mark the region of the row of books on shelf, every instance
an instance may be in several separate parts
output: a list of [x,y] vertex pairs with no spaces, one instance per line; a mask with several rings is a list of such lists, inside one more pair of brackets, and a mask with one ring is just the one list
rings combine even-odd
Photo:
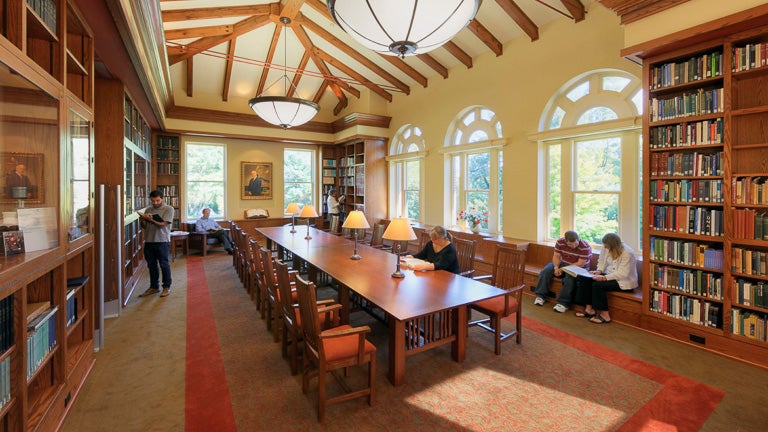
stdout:
[[174,136],[168,136],[160,135],[157,139],[157,145],[158,149],[179,149],[179,138]]
[[134,189],[134,196],[139,197],[146,197],[147,195],[147,190],[146,186],[135,186]]
[[171,206],[175,208],[178,208],[180,204],[180,198],[177,196],[164,196],[163,200],[166,204]]
[[694,242],[652,236],[650,239],[650,257],[654,260],[706,268],[713,270],[723,270],[723,250],[714,248],[708,245]]
[[14,302],[13,304],[14,295],[12,294],[0,300],[0,355],[8,349],[14,344],[14,312]]
[[722,52],[712,52],[693,57],[683,61],[666,63],[650,69],[650,89],[656,89],[683,84],[709,78],[717,77],[722,75],[722,65],[723,59]]
[[0,410],[2,410],[11,399],[11,385],[10,372],[11,356],[7,356],[0,364]]
[[768,276],[768,270],[766,260],[768,257],[768,252],[759,250],[755,250],[739,247],[732,247],[731,252],[731,270],[736,273],[760,276]]
[[768,315],[761,313],[735,308],[731,308],[731,333],[759,341],[766,342],[766,324],[768,320]]
[[335,182],[335,177],[323,177],[322,180],[322,184],[325,185],[333,185]]
[[720,328],[722,324],[722,309],[721,304],[679,294],[670,293],[652,289],[650,303],[649,307],[651,311],[696,324],[716,328]]
[[652,98],[650,105],[650,111],[649,115],[650,121],[658,121],[710,114],[723,112],[724,104],[724,96],[723,88],[716,88],[712,89],[702,89],[667,98]]
[[143,160],[139,160],[135,161],[134,166],[134,173],[137,174],[146,174],[146,161],[142,159]]
[[165,198],[179,195],[178,186],[176,185],[158,185],[157,190],[161,192]]
[[742,47],[734,47],[732,51],[733,53],[733,60],[732,71],[735,72],[747,70],[764,66],[768,63],[768,42],[747,44]]
[[57,6],[54,0],[27,0],[27,3],[31,8],[42,20],[49,29],[54,33],[57,31]]
[[336,175],[336,169],[331,169],[325,168],[321,171],[323,172],[322,176],[335,177]]
[[651,272],[652,282],[655,286],[663,288],[715,299],[722,300],[723,288],[723,276],[699,270],[687,269],[651,263]]
[[650,159],[650,170],[651,176],[720,176],[723,172],[723,152],[708,153],[694,152],[690,153],[670,152],[663,151],[661,152],[652,152]]
[[649,144],[650,148],[666,148],[687,147],[701,145],[722,144],[723,128],[723,118],[712,119],[694,122],[685,122],[669,125],[650,128]]
[[710,203],[724,203],[723,188],[723,182],[721,179],[707,180],[693,180],[684,179],[680,180],[651,180],[649,197],[651,202]]
[[734,233],[733,234],[734,238],[743,239],[768,240],[768,215],[763,211],[759,211],[752,209],[733,209],[733,220]]
[[747,176],[743,177],[734,177],[732,181],[732,199],[734,204],[751,204],[768,205],[768,189],[766,189],[766,184],[768,177],[764,176]]
[[323,159],[322,164],[323,168],[330,167],[336,167],[336,160],[334,159]]
[[26,345],[27,351],[27,379],[31,378],[40,366],[43,360],[56,344],[56,322],[55,317],[59,307],[54,307],[47,310],[27,323],[27,341]]
[[67,291],[66,304],[66,327],[68,328],[77,320],[78,316],[77,302],[76,289],[71,289]]
[[759,307],[768,309],[768,282],[764,281],[754,281],[741,278],[733,278],[733,283],[734,295],[733,300],[742,305]]
[[166,160],[179,161],[179,150],[174,149],[170,149],[158,148],[156,156],[158,160]]
[[714,208],[690,206],[676,206],[650,205],[650,212],[651,228],[655,230],[691,234],[711,236],[721,236],[724,234],[723,223],[723,210]]
[[353,156],[349,156],[340,158],[339,157],[338,166],[343,167],[351,166],[355,165],[355,157]]
[[179,164],[171,162],[157,162],[157,174],[179,174]]

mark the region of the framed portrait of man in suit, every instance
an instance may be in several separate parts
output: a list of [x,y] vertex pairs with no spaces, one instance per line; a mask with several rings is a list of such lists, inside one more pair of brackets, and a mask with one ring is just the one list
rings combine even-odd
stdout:
[[43,185],[43,154],[39,153],[17,153],[1,152],[0,157],[0,202],[5,203],[13,203],[23,200],[28,203],[39,203],[43,202],[43,194],[44,190]]
[[246,200],[263,200],[272,199],[272,162],[241,162],[241,199]]

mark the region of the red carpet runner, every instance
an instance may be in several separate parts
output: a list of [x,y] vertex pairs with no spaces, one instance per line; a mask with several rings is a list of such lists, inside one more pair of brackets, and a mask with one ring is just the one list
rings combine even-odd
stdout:
[[185,432],[208,432],[212,431],[223,432],[236,431],[236,427],[220,349],[204,266],[200,257],[187,257],[187,317],[185,393]]

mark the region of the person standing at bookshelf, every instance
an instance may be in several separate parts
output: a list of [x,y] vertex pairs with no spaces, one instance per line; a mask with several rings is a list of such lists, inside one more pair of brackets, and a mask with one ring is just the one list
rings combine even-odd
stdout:
[[564,272],[561,268],[566,266],[573,265],[584,268],[588,270],[591,258],[591,246],[584,240],[580,239],[575,231],[567,230],[562,238],[557,239],[554,249],[552,261],[541,270],[535,292],[536,297],[533,305],[543,306],[546,302],[552,280],[555,277],[562,278],[562,286],[553,310],[560,313],[567,311],[573,299],[576,282],[576,278]]
[[635,253],[629,246],[623,243],[618,235],[614,233],[609,233],[602,238],[603,248],[599,257],[597,269],[589,272],[595,276],[591,278],[579,277],[584,282],[579,284],[576,297],[578,303],[585,304],[584,312],[577,312],[576,316],[589,318],[590,322],[598,324],[609,323],[611,319],[608,308],[607,291],[613,291],[632,290],[638,287],[638,279]]
[[224,245],[224,247],[228,254],[233,255],[232,242],[227,230],[224,230],[215,220],[210,218],[211,208],[204,208],[202,211],[202,216],[196,222],[196,232],[201,233],[207,233],[208,237],[216,239]]
[[328,193],[327,206],[329,214],[333,215],[337,215],[341,216],[341,204],[344,202],[345,198],[344,196],[339,197],[338,191],[335,189],[331,189]]
[[162,191],[154,190],[149,195],[151,205],[139,213],[142,226],[145,232],[144,256],[149,270],[150,280],[150,287],[142,293],[139,297],[160,293],[160,275],[162,272],[162,292],[159,297],[166,297],[170,294],[172,281],[169,257],[170,253],[170,235],[172,223],[174,216],[174,208],[164,203]]

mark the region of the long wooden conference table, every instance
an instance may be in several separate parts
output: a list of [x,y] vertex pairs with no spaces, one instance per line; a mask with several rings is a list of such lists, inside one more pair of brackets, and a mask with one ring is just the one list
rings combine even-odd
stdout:
[[448,343],[452,344],[452,358],[459,363],[466,357],[467,314],[466,305],[505,294],[504,290],[461,276],[445,271],[416,272],[404,269],[405,278],[390,277],[396,266],[397,255],[364,245],[357,245],[361,260],[350,260],[354,248],[353,241],[309,227],[310,239],[306,241],[306,226],[296,227],[296,233],[290,233],[291,226],[261,228],[255,229],[267,238],[270,247],[274,244],[336,280],[339,285],[339,301],[342,305],[341,321],[345,323],[349,322],[350,291],[373,303],[387,313],[389,333],[389,364],[388,377],[394,386],[405,382],[405,357]]

